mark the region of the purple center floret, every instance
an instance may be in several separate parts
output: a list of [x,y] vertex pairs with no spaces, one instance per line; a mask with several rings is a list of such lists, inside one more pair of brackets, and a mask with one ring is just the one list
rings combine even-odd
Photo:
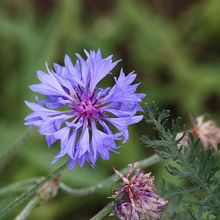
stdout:
[[[84,97],[83,98],[82,92],[80,94],[80,92],[76,94],[76,97],[72,96],[74,99],[72,109],[78,114],[77,116],[80,120],[80,117],[83,117],[85,119],[95,119],[100,116],[99,115],[101,112],[101,103],[98,101],[97,100],[94,94],[95,94],[94,92],[91,96],[90,94]],[[81,92],[83,90],[80,88]]]

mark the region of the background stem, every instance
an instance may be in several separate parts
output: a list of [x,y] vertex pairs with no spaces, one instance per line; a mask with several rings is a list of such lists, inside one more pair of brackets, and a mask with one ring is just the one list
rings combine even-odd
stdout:
[[[114,182],[118,180],[120,178],[115,174],[113,174],[113,175],[109,177],[100,183],[99,183],[95,185],[80,189],[81,188],[75,188],[75,189],[63,183],[60,183],[60,188],[66,192],[77,196],[84,196],[95,192],[99,189],[101,189],[110,185]],[[162,159],[157,155],[155,154],[145,159],[138,162],[138,165],[143,167],[144,168],[148,167],[162,161]],[[122,174],[126,174],[130,168],[128,167],[126,167],[120,171]]]
[[43,185],[54,177],[59,173],[65,169],[68,165],[68,161],[63,164],[63,165],[58,168],[44,179],[30,189],[29,191],[25,192],[15,199],[14,202],[9,205],[3,210],[0,213],[0,219],[1,219],[12,210],[25,201],[37,192]]
[[17,182],[13,184],[7,185],[9,186],[1,187],[0,190],[0,195],[3,194],[10,192],[10,193],[14,191],[18,191],[19,190],[27,187],[37,183],[40,182],[41,179],[42,181],[43,177],[36,177],[38,178],[33,178],[22,181]]
[[39,199],[36,197],[33,198],[33,199],[29,201],[27,205],[25,207],[14,220],[23,220],[27,218],[30,214],[33,208],[35,208],[39,203]]

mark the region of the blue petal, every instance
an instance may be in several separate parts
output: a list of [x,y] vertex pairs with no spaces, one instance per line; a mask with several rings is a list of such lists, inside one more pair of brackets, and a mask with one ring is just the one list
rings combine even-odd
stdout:
[[117,65],[120,60],[117,61],[112,63],[112,56],[106,57],[108,58],[102,59],[102,58],[100,50],[99,49],[97,53],[93,52],[95,51],[90,51],[90,54],[87,53],[89,66],[90,78],[90,92],[92,93],[99,82],[101,80],[108,74],[110,74],[110,71]]
[[80,62],[80,69],[82,81],[84,85],[84,87],[87,86],[88,83],[90,79],[89,71],[88,70],[88,66],[86,62],[81,56],[82,55],[77,54],[75,55],[79,58]]
[[128,140],[128,130],[127,130],[129,125],[132,124],[137,123],[142,120],[143,116],[142,115],[140,116],[127,117],[119,118],[105,118],[105,120],[109,121],[111,123],[122,133],[125,138],[125,141]]
[[79,157],[80,157],[88,151],[89,151],[89,129],[87,125],[88,124],[84,124],[83,128],[82,133],[77,144],[78,156]]
[[116,144],[114,140],[115,138],[116,140],[118,135],[113,135],[104,133],[96,128],[96,127],[95,123],[92,123],[92,138],[91,145],[93,150],[94,158],[98,158],[97,157],[99,154],[104,160],[108,160],[109,158],[109,150],[114,149],[116,149]]
[[110,109],[108,109],[108,108],[104,111],[109,112],[116,116],[117,117],[121,118],[122,117],[127,117],[135,115],[136,111],[137,113],[137,109],[136,105],[132,107],[135,107],[129,111],[124,110]]
[[50,146],[58,140],[52,136],[54,135],[47,135],[46,138],[48,144],[48,148]]
[[76,141],[76,137],[78,132],[78,129],[75,129],[70,136],[70,137],[67,144],[67,152],[69,156],[73,159],[74,159]]
[[[49,120],[48,120],[44,123],[43,124],[40,128],[39,131],[40,134],[45,135],[50,135],[54,133],[55,132],[57,132],[57,130],[65,120],[66,120],[73,117],[72,115],[60,115],[55,117],[54,117]],[[60,124],[57,124],[58,123]]]
[[45,73],[41,71],[37,71],[38,78],[41,80],[42,84],[38,84],[32,85],[29,87],[34,91],[44,95],[48,95],[63,96],[72,100],[72,97],[68,94],[65,91],[58,80],[58,75],[57,75],[49,70],[49,69],[47,65],[48,74]]
[[71,159],[70,157],[69,162],[69,170],[72,170],[76,165],[77,164],[77,160]]
[[61,148],[63,149],[65,148],[67,152],[67,144],[69,137],[70,129],[72,128],[68,127],[65,127],[61,129],[60,130],[53,134],[54,138],[62,140],[61,141]]
[[48,109],[39,105],[40,104],[33,103],[27,102],[29,101],[25,101],[25,104],[32,110],[38,112],[45,113],[47,115],[55,115],[65,113],[69,111],[59,111]]
[[124,103],[131,102],[129,103],[136,102],[141,102],[142,95],[141,97],[137,94],[135,93],[136,89],[139,84],[131,85],[131,84],[134,80],[136,78],[136,74],[133,74],[133,72],[126,76],[125,75],[123,71],[124,70],[121,70],[120,75],[116,81],[116,83],[114,87],[110,90],[108,95],[102,99],[102,102],[106,102],[104,103],[111,102],[120,102]]
[[67,144],[69,136],[70,129],[69,127],[65,127],[61,129],[55,133],[53,135],[54,138],[62,140],[61,141],[60,149],[61,147],[61,149],[59,153],[55,156],[53,161],[50,163],[54,164],[59,158],[64,156],[67,152]]

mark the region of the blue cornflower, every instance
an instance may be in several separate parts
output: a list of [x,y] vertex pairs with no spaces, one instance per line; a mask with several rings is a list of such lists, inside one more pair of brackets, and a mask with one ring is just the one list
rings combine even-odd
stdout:
[[[68,154],[69,158],[69,169],[73,169],[78,162],[81,167],[87,160],[93,167],[100,155],[105,160],[109,159],[109,151],[116,151],[118,148],[114,140],[124,139],[123,143],[127,141],[129,136],[128,131],[128,125],[139,122],[144,116],[135,116],[137,111],[143,111],[139,104],[146,94],[135,93],[139,84],[130,85],[136,79],[136,74],[132,72],[126,76],[121,68],[119,78],[115,78],[115,86],[104,89],[96,87],[99,81],[109,74],[119,61],[113,62],[111,55],[103,60],[100,50],[88,52],[85,50],[88,59],[84,60],[79,54],[76,54],[78,58],[75,67],[70,59],[66,54],[64,61],[64,66],[54,63],[55,72],[47,67],[48,74],[41,71],[36,72],[41,83],[32,85],[29,87],[33,91],[47,96],[42,100],[36,97],[37,103],[32,103],[25,101],[26,105],[35,112],[25,118],[26,122],[25,124],[39,127],[39,133],[45,135],[49,147],[59,139],[61,143],[60,146],[61,150],[55,157],[52,163],[54,163],[61,157]],[[112,131],[112,127],[118,128],[116,133]]]

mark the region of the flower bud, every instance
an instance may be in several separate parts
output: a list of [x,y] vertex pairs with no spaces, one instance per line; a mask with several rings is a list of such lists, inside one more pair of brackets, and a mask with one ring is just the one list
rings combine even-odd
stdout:
[[52,179],[46,183],[37,191],[37,195],[40,200],[47,201],[55,197],[57,194],[59,187],[59,186],[61,175],[59,174]]

